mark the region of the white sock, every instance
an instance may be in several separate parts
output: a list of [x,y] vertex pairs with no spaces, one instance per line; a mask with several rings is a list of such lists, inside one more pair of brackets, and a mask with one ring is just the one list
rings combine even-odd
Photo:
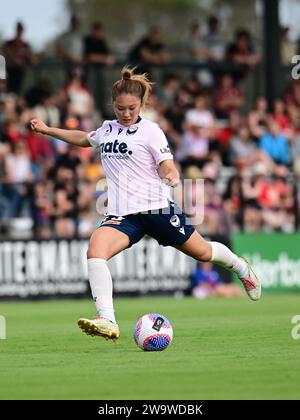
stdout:
[[239,278],[245,278],[248,274],[248,269],[247,265],[244,260],[241,259],[228,248],[228,247],[221,243],[217,242],[209,242],[212,248],[212,256],[211,261],[226,268],[231,271],[235,272]]
[[89,258],[88,261],[88,269],[89,281],[93,298],[95,302],[98,314],[103,317],[108,319],[116,324],[116,322],[113,305],[113,291],[112,278],[106,260],[98,258]]

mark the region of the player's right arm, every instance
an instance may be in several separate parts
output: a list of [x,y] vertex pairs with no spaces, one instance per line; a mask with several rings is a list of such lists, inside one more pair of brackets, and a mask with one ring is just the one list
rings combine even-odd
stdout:
[[66,142],[72,145],[83,147],[91,147],[91,145],[87,138],[88,133],[78,130],[67,130],[53,127],[49,127],[42,121],[38,119],[32,119],[30,122],[32,130],[36,132],[56,138]]

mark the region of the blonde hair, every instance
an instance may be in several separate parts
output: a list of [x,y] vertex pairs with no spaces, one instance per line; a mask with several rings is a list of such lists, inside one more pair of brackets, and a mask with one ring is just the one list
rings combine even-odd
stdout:
[[114,83],[112,90],[112,100],[115,101],[118,96],[124,93],[133,95],[139,97],[141,101],[142,106],[145,106],[148,100],[150,92],[152,88],[153,83],[149,81],[147,73],[139,74],[134,73],[135,68],[132,69],[126,66],[121,70],[122,79]]

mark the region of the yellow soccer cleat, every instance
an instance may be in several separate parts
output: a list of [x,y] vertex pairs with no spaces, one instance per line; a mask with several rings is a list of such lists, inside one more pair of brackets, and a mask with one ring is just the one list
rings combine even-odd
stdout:
[[260,299],[261,295],[261,282],[257,277],[253,271],[249,263],[245,257],[239,257],[245,261],[248,267],[248,271],[249,275],[244,278],[240,278],[241,281],[247,293],[251,300],[256,301]]
[[81,318],[78,321],[78,325],[87,335],[96,336],[101,336],[107,339],[115,340],[119,338],[120,334],[118,325],[105,318],[101,317],[97,317],[92,320]]

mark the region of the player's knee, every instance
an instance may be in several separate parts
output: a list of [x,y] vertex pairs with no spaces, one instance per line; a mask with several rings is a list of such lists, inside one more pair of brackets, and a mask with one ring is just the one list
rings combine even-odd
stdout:
[[198,256],[198,260],[202,262],[207,262],[211,261],[212,256],[212,252],[211,247],[209,243],[207,243],[207,244],[201,251]]
[[98,258],[107,260],[108,258],[107,252],[103,249],[91,245],[88,247],[87,254],[87,259],[94,258]]

